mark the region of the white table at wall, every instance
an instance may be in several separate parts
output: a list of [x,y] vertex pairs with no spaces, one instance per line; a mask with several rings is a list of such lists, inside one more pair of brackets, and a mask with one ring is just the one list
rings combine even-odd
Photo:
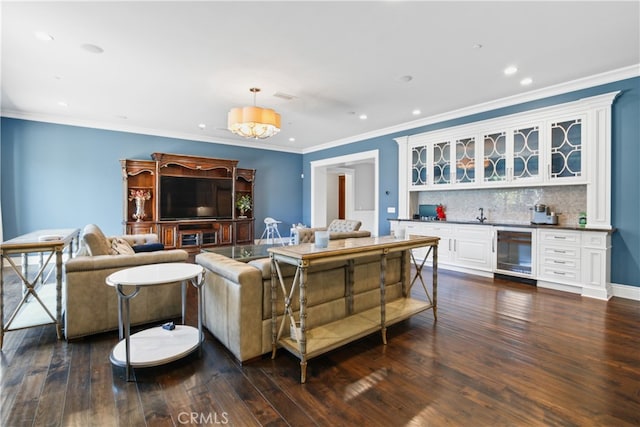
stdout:
[[[132,380],[131,373],[133,367],[150,367],[165,364],[184,357],[197,349],[201,349],[201,344],[203,339],[202,326],[202,305],[201,288],[204,281],[204,269],[200,265],[185,263],[163,263],[139,266],[125,269],[114,273],[107,277],[106,281],[107,285],[115,287],[119,298],[119,323],[120,341],[114,348],[110,357],[112,364],[126,367],[126,381]],[[155,327],[130,335],[129,300],[137,295],[141,288],[167,284],[182,281],[182,325],[176,325],[174,330],[166,330],[161,326]],[[186,301],[186,287],[188,281],[197,289],[198,321],[197,328],[185,325]]]

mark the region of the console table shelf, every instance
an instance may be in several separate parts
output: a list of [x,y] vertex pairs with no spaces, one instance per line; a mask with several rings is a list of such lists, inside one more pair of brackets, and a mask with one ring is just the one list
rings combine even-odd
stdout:
[[[307,360],[318,356],[366,336],[381,330],[381,323],[380,308],[376,307],[344,318],[330,323],[309,329],[306,333],[307,346],[306,355]],[[431,303],[411,298],[405,298],[400,300],[393,301],[385,304],[386,318],[385,325],[389,326],[409,318],[414,315],[434,307]],[[299,353],[299,342],[289,337],[284,337],[279,340],[280,345],[293,354]]]

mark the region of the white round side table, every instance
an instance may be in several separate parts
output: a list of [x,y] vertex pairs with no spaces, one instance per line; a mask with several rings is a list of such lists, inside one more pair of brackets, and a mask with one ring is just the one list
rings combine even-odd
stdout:
[[[119,301],[118,311],[119,323],[119,337],[121,341],[115,346],[110,356],[111,361],[114,365],[126,367],[126,381],[132,381],[132,367],[150,367],[168,363],[181,358],[191,353],[197,349],[201,352],[201,344],[203,340],[202,325],[202,305],[201,288],[204,282],[204,269],[201,265],[186,263],[161,263],[138,266],[121,270],[107,276],[106,284],[116,288]],[[130,320],[129,301],[138,294],[141,288],[172,283],[182,282],[182,325],[175,325],[174,330],[167,330],[161,326],[155,327],[130,335]],[[198,321],[197,328],[185,325],[187,281],[197,288]]]

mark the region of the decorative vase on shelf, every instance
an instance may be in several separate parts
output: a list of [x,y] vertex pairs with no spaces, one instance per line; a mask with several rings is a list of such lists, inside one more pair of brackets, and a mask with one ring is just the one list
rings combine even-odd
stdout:
[[138,190],[130,189],[129,201],[135,200],[135,211],[132,216],[137,222],[143,221],[146,216],[145,209],[145,201],[151,199],[151,192],[148,190]]

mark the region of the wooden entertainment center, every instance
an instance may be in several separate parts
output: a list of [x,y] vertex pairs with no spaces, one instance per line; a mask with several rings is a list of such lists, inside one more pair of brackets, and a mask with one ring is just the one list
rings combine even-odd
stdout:
[[[150,160],[121,160],[123,183],[123,217],[124,233],[133,234],[156,233],[166,249],[180,248],[196,254],[201,248],[227,245],[250,244],[254,241],[253,199],[254,193],[255,169],[237,168],[238,160],[232,160],[162,153],[153,153]],[[167,202],[168,196],[163,197],[162,182],[172,176],[178,181],[182,178],[195,178],[209,187],[216,188],[219,183],[220,189],[216,194],[216,202],[211,202],[209,197],[193,194],[199,199],[206,197],[208,205],[195,207],[188,214],[166,217],[170,206]],[[235,203],[241,195],[247,195],[252,199],[251,208],[242,217]],[[183,206],[174,206],[170,208],[179,212]],[[191,204],[196,204],[195,199]]]

